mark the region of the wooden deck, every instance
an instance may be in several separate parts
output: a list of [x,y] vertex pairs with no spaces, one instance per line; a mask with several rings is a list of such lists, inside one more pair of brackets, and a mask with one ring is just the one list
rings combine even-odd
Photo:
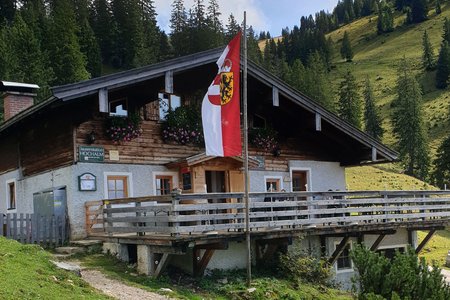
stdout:
[[[288,193],[250,193],[250,228],[252,237],[279,237],[303,234],[320,235],[333,235],[352,234],[388,231],[404,228],[409,230],[445,228],[450,223],[450,191],[367,191],[362,192],[310,192]],[[245,219],[245,210],[242,193],[226,193],[222,194],[190,194],[154,197],[146,197],[86,202],[86,225],[88,236],[113,241],[128,239],[130,243],[163,245],[168,246],[192,241],[230,239],[235,240],[244,239]]]

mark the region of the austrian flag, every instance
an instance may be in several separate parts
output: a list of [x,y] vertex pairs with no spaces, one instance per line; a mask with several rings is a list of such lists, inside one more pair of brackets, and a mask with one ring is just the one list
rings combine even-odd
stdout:
[[218,73],[209,87],[202,103],[202,121],[206,150],[206,154],[212,156],[237,156],[241,155],[240,107],[240,33],[233,38],[217,61],[218,69]]

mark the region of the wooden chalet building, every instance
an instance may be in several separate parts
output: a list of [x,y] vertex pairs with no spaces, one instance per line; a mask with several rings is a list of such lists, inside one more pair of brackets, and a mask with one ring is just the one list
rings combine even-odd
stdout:
[[[183,145],[163,139],[162,130],[168,108],[199,105],[212,79],[217,73],[216,61],[223,49],[217,49],[170,60],[149,66],[54,88],[52,97],[34,106],[32,98],[38,87],[34,85],[2,82],[0,86],[4,98],[5,120],[0,126],[0,212],[5,213],[67,214],[71,239],[90,237],[104,239],[105,246],[126,260],[137,256],[139,270],[156,276],[168,262],[198,274],[209,268],[244,268],[246,260],[245,250],[242,157],[218,158],[205,156],[203,147],[187,144]],[[409,243],[419,251],[423,245],[417,245],[415,230],[430,230],[429,238],[435,230],[449,225],[450,203],[444,192],[346,192],[345,167],[396,161],[398,154],[346,122],[253,63],[249,63],[248,70],[249,128],[270,128],[277,133],[278,146],[270,150],[250,144],[250,223],[254,263],[269,258],[277,250],[286,250],[301,234],[303,246],[328,257],[335,266],[337,280],[348,284],[353,271],[348,252],[352,243],[363,242],[375,251],[383,251],[389,255],[396,249],[404,249]],[[130,141],[116,142],[111,134],[111,118],[131,118],[132,114],[141,116],[141,131]],[[182,193],[172,193],[178,187]]]

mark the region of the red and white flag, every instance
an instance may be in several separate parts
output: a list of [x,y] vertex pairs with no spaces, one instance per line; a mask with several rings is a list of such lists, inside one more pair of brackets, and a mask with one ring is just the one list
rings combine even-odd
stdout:
[[206,151],[206,155],[215,156],[241,156],[240,106],[240,41],[241,35],[239,32],[227,46],[217,62],[218,68],[218,73],[209,87],[202,103],[202,120]]

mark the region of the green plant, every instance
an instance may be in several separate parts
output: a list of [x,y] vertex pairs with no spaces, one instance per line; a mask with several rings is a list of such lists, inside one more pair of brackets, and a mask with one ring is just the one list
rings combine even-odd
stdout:
[[188,144],[201,145],[204,141],[200,112],[198,108],[194,106],[181,106],[173,110],[169,109],[166,116],[166,119],[162,125],[162,137],[164,141],[172,141],[179,144]]
[[138,137],[142,134],[142,130],[141,126],[142,120],[138,113],[133,113],[127,117],[115,116],[111,116],[107,118],[106,125],[106,133],[108,137],[116,143],[124,142],[128,142]]
[[357,270],[358,276],[354,279],[354,283],[358,285],[358,293],[360,299],[375,299],[374,295],[381,296],[387,299],[409,299],[413,300],[430,299],[449,299],[450,295],[450,288],[445,282],[438,266],[434,264],[430,269],[424,258],[419,260],[413,249],[409,249],[404,253],[397,252],[392,261],[384,257],[379,253],[375,253],[362,245],[357,245],[351,252],[351,257]]
[[316,257],[301,249],[299,244],[297,244],[285,254],[280,254],[280,270],[282,274],[291,274],[293,281],[299,281],[326,286],[331,286],[332,269],[325,259],[320,257]]

